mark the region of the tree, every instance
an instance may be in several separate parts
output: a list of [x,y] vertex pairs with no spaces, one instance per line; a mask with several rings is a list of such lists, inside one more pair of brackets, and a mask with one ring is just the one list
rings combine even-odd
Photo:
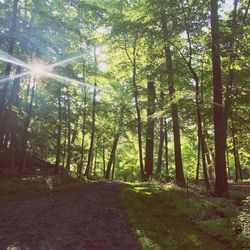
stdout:
[[161,19],[162,29],[164,41],[164,47],[166,63],[168,79],[169,94],[172,99],[171,109],[173,125],[174,136],[175,158],[176,181],[177,185],[183,186],[185,185],[185,181],[184,176],[182,162],[181,146],[180,139],[180,130],[178,112],[178,107],[174,99],[175,94],[174,81],[172,58],[170,46],[167,41],[168,35],[167,19],[166,14],[164,10],[162,10],[161,13]]
[[226,134],[225,127],[225,116],[223,108],[222,89],[221,71],[220,52],[219,34],[218,17],[218,0],[211,0],[211,24],[212,46],[212,55],[213,77],[213,89],[214,111],[214,123],[215,145],[215,171],[216,175],[215,186],[215,195],[220,196],[227,194],[228,190],[225,153],[225,138]]
[[147,120],[146,139],[146,146],[145,165],[145,171],[148,179],[152,178],[154,159],[154,124],[155,122],[153,117],[152,117],[155,111],[155,89],[154,82],[152,81],[148,81],[147,86],[147,93],[148,97],[147,106]]

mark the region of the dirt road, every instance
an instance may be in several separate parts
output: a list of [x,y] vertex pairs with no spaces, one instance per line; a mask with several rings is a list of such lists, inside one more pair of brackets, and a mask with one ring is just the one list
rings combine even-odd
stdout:
[[8,249],[17,250],[22,249],[47,250],[51,249],[56,250],[99,249],[97,250],[108,249],[125,249],[127,250],[140,249],[139,244],[131,231],[124,213],[119,206],[118,195],[122,188],[122,184],[116,183],[101,183],[83,184],[79,186],[37,197],[30,198],[19,198],[14,200],[4,201],[0,201],[0,249]]

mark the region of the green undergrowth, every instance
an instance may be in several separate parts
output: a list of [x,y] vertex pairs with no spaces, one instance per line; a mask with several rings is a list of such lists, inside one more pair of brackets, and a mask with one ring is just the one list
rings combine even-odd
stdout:
[[45,194],[63,189],[72,186],[79,185],[81,182],[75,178],[74,178],[70,176],[62,175],[52,175],[48,176],[44,176],[25,178],[20,179],[0,180],[0,199],[5,199],[12,198],[16,196],[41,194],[45,193]]
[[238,201],[239,197],[234,197],[233,199],[219,198],[208,196],[199,192],[190,190],[188,202],[185,188],[181,189],[172,184],[167,185],[151,184],[128,184],[121,194],[121,201],[122,207],[126,210],[128,217],[133,229],[139,240],[143,249],[249,249],[249,223],[250,219],[249,206],[250,200],[244,200],[240,206]]

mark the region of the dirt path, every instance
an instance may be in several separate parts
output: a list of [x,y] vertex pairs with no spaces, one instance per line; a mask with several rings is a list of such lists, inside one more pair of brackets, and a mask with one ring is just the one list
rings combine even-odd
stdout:
[[42,196],[34,198],[23,198],[7,201],[0,201],[0,249],[8,249],[17,250],[22,249],[47,250],[51,249],[56,250],[99,249],[97,250],[108,249],[125,249],[127,250],[140,249],[139,245],[132,232],[129,226],[125,215],[119,206],[117,201],[122,185],[118,183],[103,183],[84,184],[65,190],[53,193],[48,196]]

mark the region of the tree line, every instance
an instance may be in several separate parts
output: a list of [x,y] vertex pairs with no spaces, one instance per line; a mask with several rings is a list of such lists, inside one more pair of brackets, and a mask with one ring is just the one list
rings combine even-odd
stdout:
[[[227,9],[225,4],[218,0],[204,1],[157,1],[153,0],[113,1],[68,1],[5,0],[1,2],[0,19],[1,30],[0,37],[0,50],[2,76],[0,84],[0,157],[2,175],[20,175],[26,168],[28,154],[54,163],[56,173],[62,167],[74,173],[79,177],[133,180],[168,179],[174,178],[177,185],[185,186],[185,178],[193,178],[198,183],[202,177],[207,191],[212,192],[211,183],[215,182],[214,195],[222,196],[228,193],[228,178],[238,181],[249,177],[249,128],[249,59],[248,51],[249,41],[249,0],[234,0],[233,5]],[[23,63],[42,62],[49,65],[39,72],[34,70],[28,74]],[[74,55],[79,55],[71,60],[63,60]]]

